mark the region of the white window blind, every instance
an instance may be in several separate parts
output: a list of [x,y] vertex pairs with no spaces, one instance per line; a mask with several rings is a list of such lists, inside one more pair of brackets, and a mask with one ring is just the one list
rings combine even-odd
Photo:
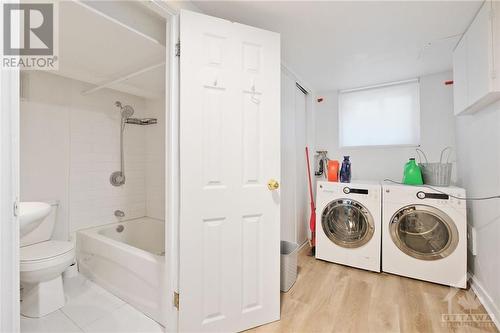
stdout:
[[407,81],[358,89],[339,91],[339,137],[341,147],[370,146],[419,145],[420,141],[420,117],[419,84],[418,80]]

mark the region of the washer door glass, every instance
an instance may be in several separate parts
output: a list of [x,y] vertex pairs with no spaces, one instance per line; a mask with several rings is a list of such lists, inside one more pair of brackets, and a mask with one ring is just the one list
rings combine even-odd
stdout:
[[347,199],[340,199],[331,202],[325,207],[322,213],[322,227],[325,234],[333,243],[346,248],[354,248],[359,247],[365,244],[372,238],[374,231],[374,222],[372,217],[368,210],[361,204],[355,200]]
[[459,238],[457,229],[451,218],[439,209],[430,206],[422,205],[411,205],[401,209],[392,217],[390,225],[390,232],[392,239],[401,251],[415,258],[425,260],[435,260],[444,258],[451,254],[457,247]]

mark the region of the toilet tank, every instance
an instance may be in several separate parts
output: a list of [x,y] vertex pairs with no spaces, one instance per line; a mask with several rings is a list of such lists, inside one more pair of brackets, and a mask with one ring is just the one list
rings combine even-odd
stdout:
[[39,226],[24,236],[20,240],[20,246],[22,247],[50,240],[52,237],[56,221],[57,214],[57,210],[59,203],[56,201],[46,202],[51,205],[51,210],[48,216],[41,222]]

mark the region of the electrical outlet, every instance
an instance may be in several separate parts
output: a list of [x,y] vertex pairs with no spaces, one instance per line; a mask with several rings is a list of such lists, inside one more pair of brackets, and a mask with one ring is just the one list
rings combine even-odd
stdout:
[[477,235],[476,230],[472,225],[468,224],[467,227],[467,247],[469,252],[473,255],[477,255],[477,248],[476,243]]

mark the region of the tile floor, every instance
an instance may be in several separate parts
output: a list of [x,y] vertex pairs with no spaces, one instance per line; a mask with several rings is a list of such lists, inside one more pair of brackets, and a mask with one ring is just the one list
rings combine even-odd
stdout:
[[27,333],[83,332],[94,333],[123,332],[160,333],[164,331],[163,327],[131,306],[81,275],[65,280],[64,285],[67,301],[65,306],[60,310],[39,319],[28,318],[21,316],[21,333]]

